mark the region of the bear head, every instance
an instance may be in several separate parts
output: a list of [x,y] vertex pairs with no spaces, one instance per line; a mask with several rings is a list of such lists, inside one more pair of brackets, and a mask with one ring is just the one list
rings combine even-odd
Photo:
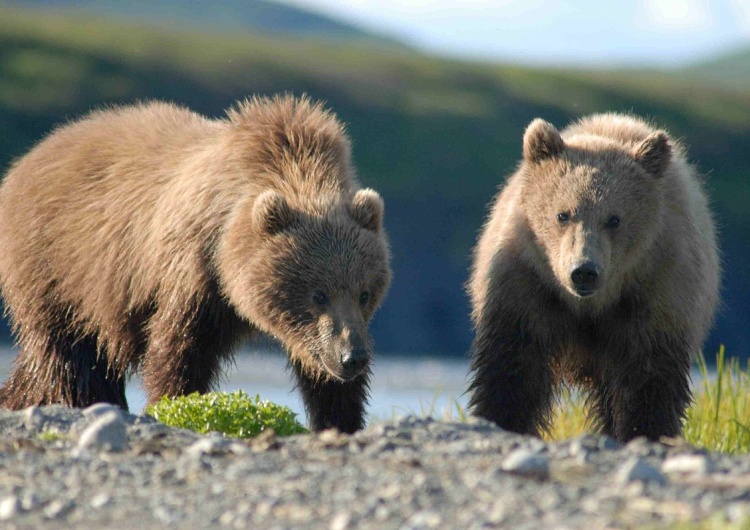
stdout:
[[550,123],[537,119],[530,124],[524,136],[523,161],[520,170],[523,180],[522,204],[539,252],[536,261],[552,275],[564,298],[576,304],[604,305],[621,291],[625,280],[635,267],[642,266],[645,258],[661,229],[663,212],[662,185],[672,157],[672,146],[666,133],[658,130],[639,142],[629,144],[594,135],[578,135],[564,138]]
[[290,354],[291,361],[298,364],[311,376],[345,381],[356,377],[368,368],[372,352],[372,343],[368,330],[369,321],[380,304],[390,283],[389,252],[382,224],[384,202],[374,190],[364,189],[352,194],[329,198],[315,197],[307,199],[303,207],[295,206],[279,191],[265,191],[248,204],[242,205],[226,231],[220,255],[220,273],[226,295],[239,314],[263,331],[279,339]]

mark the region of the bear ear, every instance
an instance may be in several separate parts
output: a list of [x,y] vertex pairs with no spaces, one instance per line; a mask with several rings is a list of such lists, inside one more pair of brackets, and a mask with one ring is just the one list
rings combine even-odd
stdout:
[[352,217],[358,224],[364,228],[375,232],[379,232],[382,226],[384,207],[383,200],[377,192],[371,189],[361,189],[354,195],[352,206]]
[[262,233],[271,234],[279,233],[289,227],[293,222],[295,218],[295,214],[284,197],[280,193],[270,190],[262,193],[256,198],[253,207],[252,215],[254,226],[258,228]]
[[556,128],[550,123],[539,118],[537,118],[530,123],[525,132],[523,142],[523,154],[526,161],[534,163],[557,156],[564,150],[565,145],[563,140]]
[[637,146],[633,149],[633,156],[638,163],[651,174],[657,177],[662,176],[667,167],[671,161],[672,155],[672,148],[669,142],[669,136],[662,131],[657,131],[650,135]]

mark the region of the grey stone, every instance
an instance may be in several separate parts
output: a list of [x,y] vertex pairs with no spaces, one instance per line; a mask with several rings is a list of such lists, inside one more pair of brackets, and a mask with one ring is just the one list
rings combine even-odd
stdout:
[[44,421],[44,415],[41,411],[39,407],[34,406],[30,406],[23,410],[22,412],[24,424],[27,429],[33,430],[37,430],[43,425]]
[[520,475],[544,479],[549,476],[549,457],[539,454],[533,449],[522,448],[514,451],[505,458],[501,465],[501,469],[508,472]]
[[82,410],[82,413],[85,418],[89,420],[92,420],[101,416],[109,412],[115,412],[122,415],[122,411],[120,408],[108,403],[101,402],[92,405]]
[[622,444],[618,442],[607,436],[601,436],[598,443],[598,447],[600,450],[611,451],[617,450],[622,448]]
[[407,527],[412,528],[438,528],[441,524],[441,518],[439,514],[434,511],[427,510],[425,511],[420,511],[411,516],[408,521]]
[[44,516],[49,519],[56,519],[64,516],[68,514],[75,506],[74,501],[68,500],[56,499],[46,506],[44,510]]
[[41,502],[37,495],[31,492],[24,492],[20,497],[21,508],[26,511],[34,510],[40,506]]
[[350,527],[351,517],[351,513],[343,511],[337,512],[331,520],[330,527],[329,525],[330,530],[345,530]]
[[687,454],[682,454],[669,457],[662,465],[662,471],[666,473],[704,475],[711,471],[710,461],[705,455]]
[[101,508],[107,505],[111,500],[111,496],[107,493],[100,493],[92,498],[89,504],[92,508],[96,509]]
[[93,449],[104,451],[118,452],[126,449],[128,445],[128,440],[126,427],[121,414],[119,411],[107,411],[97,418],[81,433],[77,447],[78,452]]
[[14,495],[10,495],[0,500],[0,520],[7,520],[11,519],[17,515],[21,510],[21,505],[20,501],[18,497]]
[[190,445],[185,451],[186,455],[193,456],[209,455],[212,456],[225,454],[231,450],[231,443],[225,438],[220,435],[219,436],[213,435],[213,436],[202,438]]
[[626,484],[635,481],[640,481],[646,483],[655,483],[661,485],[665,485],[667,481],[666,477],[656,468],[646,462],[642,459],[637,457],[632,457],[617,469],[615,481],[620,484]]

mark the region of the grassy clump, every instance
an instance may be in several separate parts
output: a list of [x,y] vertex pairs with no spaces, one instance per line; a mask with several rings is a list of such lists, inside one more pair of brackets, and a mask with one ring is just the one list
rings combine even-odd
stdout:
[[54,442],[66,439],[69,436],[55,429],[47,429],[37,434],[36,438],[40,441],[45,442]]
[[588,412],[584,397],[578,392],[570,387],[564,386],[560,391],[558,399],[553,408],[553,421],[549,431],[544,437],[548,440],[565,440],[579,435],[586,432],[591,432],[591,428],[587,421],[587,416]]
[[164,396],[156,403],[147,407],[146,413],[163,423],[170,426],[189,429],[201,433],[217,431],[229,436],[247,438],[255,436],[266,430],[271,429],[281,436],[308,432],[296,419],[296,414],[287,407],[264,401],[257,395],[253,398],[240,390],[231,393],[215,392],[204,394],[195,393],[185,396],[171,398]]
[[[686,417],[683,424],[683,438],[692,445],[713,451],[727,453],[750,453],[750,366],[743,370],[737,359],[726,360],[724,349],[722,346],[717,356],[716,375],[710,373],[705,361],[701,356],[697,361],[701,380],[693,392],[693,402],[686,412]],[[587,411],[582,397],[574,395],[565,388],[555,408],[553,424],[546,438],[550,440],[561,440],[573,437],[590,430],[586,420]]]
[[689,443],[715,451],[730,453],[750,453],[750,365],[743,371],[737,358],[726,360],[722,346],[717,356],[716,373],[715,378],[710,375],[704,359],[699,357],[699,368],[701,375],[701,383],[694,393],[694,403],[688,410],[684,425],[683,436]]

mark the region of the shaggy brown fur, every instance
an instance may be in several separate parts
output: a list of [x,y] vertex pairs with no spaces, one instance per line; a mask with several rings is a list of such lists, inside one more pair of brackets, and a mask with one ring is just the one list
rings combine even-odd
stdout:
[[524,136],[524,160],[497,197],[477,246],[469,288],[476,331],[473,349],[471,410],[515,432],[535,434],[548,426],[554,385],[558,377],[573,383],[589,383],[593,417],[601,431],[622,441],[641,435],[653,438],[678,435],[685,408],[689,401],[689,371],[691,356],[699,351],[713,318],[718,299],[719,269],[715,231],[704,192],[680,145],[663,132],[655,130],[638,118],[613,114],[590,116],[560,132],[542,120],[532,122]]
[[259,331],[275,336],[288,350],[314,430],[332,426],[351,432],[363,426],[371,349],[367,326],[390,281],[389,254],[382,226],[383,202],[375,191],[359,188],[351,170],[349,141],[336,117],[307,99],[281,98],[248,100],[229,111],[227,120],[210,120],[171,104],[157,103],[100,111],[57,130],[13,166],[0,188],[0,281],[20,349],[14,370],[0,391],[0,404],[11,409],[56,402],[78,407],[105,400],[125,407],[124,383],[130,372],[140,368],[150,404],[162,396],[208,391],[215,383],[221,364],[241,338]]

